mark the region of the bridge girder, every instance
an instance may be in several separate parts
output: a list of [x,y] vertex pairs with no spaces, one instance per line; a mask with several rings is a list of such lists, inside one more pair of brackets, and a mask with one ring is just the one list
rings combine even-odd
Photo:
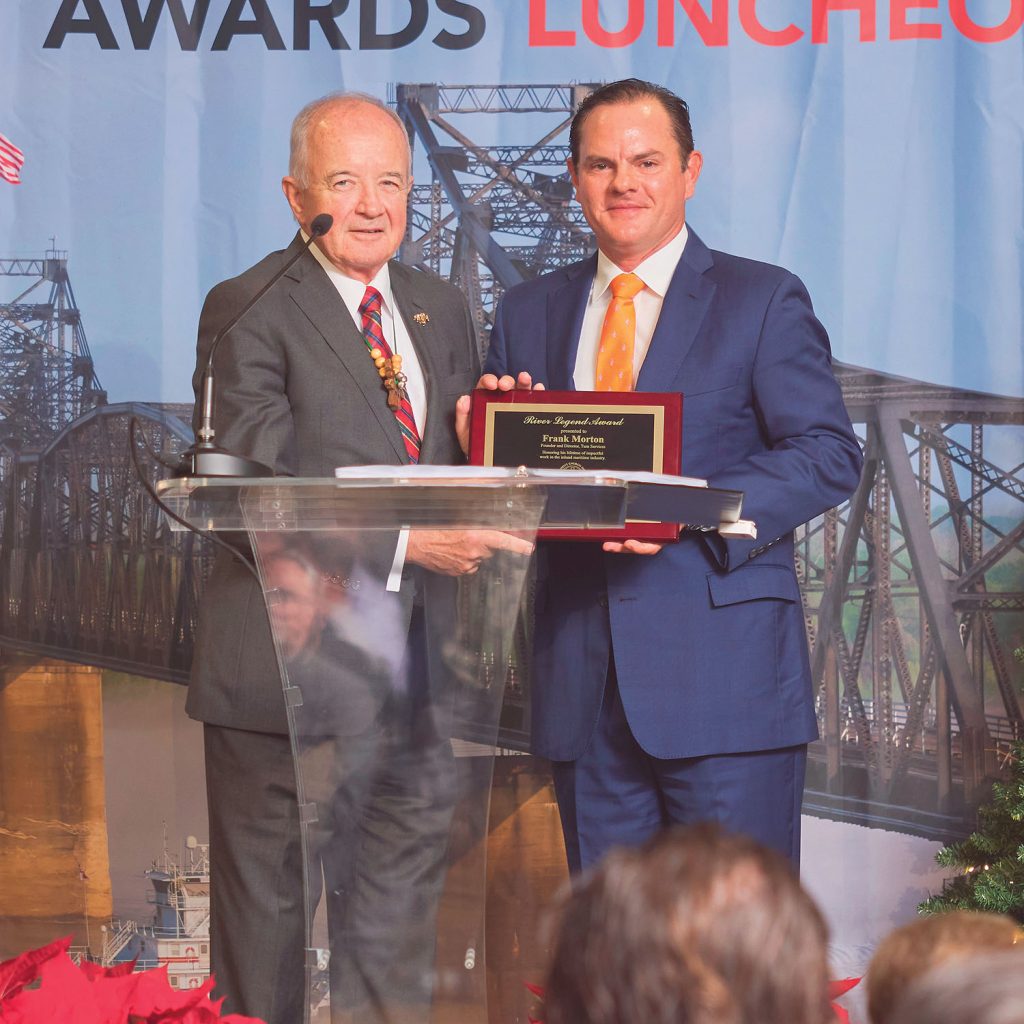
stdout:
[[[417,186],[411,193],[409,227],[401,258],[444,275],[467,292],[482,348],[500,295],[516,283],[588,255],[593,246],[579,207],[571,203],[572,190],[565,164],[567,145],[553,141],[566,135],[571,114],[593,85],[527,85],[450,87],[432,84],[398,85],[394,97],[397,112],[407,126],[413,144],[422,146],[431,173],[431,183]],[[461,116],[486,114],[530,114],[530,130],[543,132],[533,145],[481,145],[474,141]],[[549,117],[539,129],[537,114]]]
[[[0,646],[177,681],[187,678],[198,597],[210,557],[192,535],[173,533],[136,478],[130,457],[128,425],[133,416],[141,422],[155,448],[171,462],[192,442],[191,428],[174,414],[140,404],[126,403],[95,408],[64,429],[43,451],[13,459],[2,482],[5,496],[0,567],[5,598],[0,608]],[[164,471],[150,464],[153,480]]]
[[[811,752],[819,761],[818,797],[824,807],[849,791],[851,767],[862,774],[861,797],[879,805],[908,804],[910,790],[920,793],[921,758],[934,761],[935,776],[929,798],[936,815],[963,815],[997,771],[1010,740],[1024,735],[1020,665],[1011,654],[1021,641],[1024,577],[1021,465],[1001,466],[985,450],[1023,451],[1024,401],[993,396],[980,416],[984,397],[849,367],[837,368],[850,414],[863,435],[866,463],[860,486],[850,503],[798,531],[798,566],[802,576],[823,737]],[[999,447],[987,435],[1002,432]]]
[[[52,251],[43,259],[0,259],[0,279],[29,278],[31,282],[11,300],[0,303],[0,447],[6,459],[19,452],[40,450],[60,429],[105,397],[95,373],[81,318],[67,272],[67,253]],[[26,301],[34,293],[34,301]]]

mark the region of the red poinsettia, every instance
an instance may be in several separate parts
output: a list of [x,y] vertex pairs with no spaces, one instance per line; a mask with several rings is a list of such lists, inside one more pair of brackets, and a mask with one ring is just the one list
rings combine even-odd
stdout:
[[845,1008],[838,1005],[835,1001],[856,986],[862,979],[859,977],[834,980],[829,983],[829,997],[837,1021],[841,1024],[850,1024],[849,1012]]
[[263,1024],[256,1019],[239,1015],[221,1016],[221,1000],[210,1000],[209,993],[215,984],[212,978],[199,989],[173,990],[168,981],[166,967],[134,974],[132,962],[107,968],[87,962],[76,966],[67,954],[71,939],[64,938],[0,964],[0,1022],[6,1024],[123,1024]]

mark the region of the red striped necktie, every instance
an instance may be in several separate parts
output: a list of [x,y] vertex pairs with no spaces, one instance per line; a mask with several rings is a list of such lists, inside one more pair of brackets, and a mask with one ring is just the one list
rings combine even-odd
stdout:
[[[368,285],[359,309],[362,320],[363,337],[368,350],[379,349],[386,360],[392,359],[392,351],[385,339],[382,328],[382,297],[377,289]],[[400,406],[394,411],[410,461],[414,464],[418,463],[421,443],[420,435],[416,426],[412,405],[407,395],[403,393]]]

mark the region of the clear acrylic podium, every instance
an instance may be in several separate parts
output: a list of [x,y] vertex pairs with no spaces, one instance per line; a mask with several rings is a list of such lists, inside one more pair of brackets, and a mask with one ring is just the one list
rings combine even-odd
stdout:
[[162,501],[193,528],[248,534],[268,610],[288,715],[298,787],[306,898],[305,1023],[487,1024],[484,944],[485,860],[491,774],[506,674],[532,560],[524,554],[501,550],[462,577],[427,571],[400,557],[410,530],[437,531],[441,540],[456,541],[455,530],[498,531],[532,543],[538,527],[620,527],[631,510],[670,506],[663,518],[712,529],[740,514],[739,493],[631,482],[609,473],[422,467],[362,467],[336,479],[176,479],[160,484]]
[[529,556],[500,550],[469,575],[449,576],[395,560],[406,529],[442,531],[448,541],[460,530],[501,531],[532,542],[539,525],[620,527],[626,512],[626,486],[618,479],[583,473],[538,476],[512,470],[453,471],[439,478],[437,467],[416,467],[391,476],[365,475],[340,479],[188,479],[163,482],[162,500],[191,526],[212,531],[247,531],[266,600],[288,713],[298,785],[306,887],[306,1022],[487,1024],[487,999],[484,950],[485,854],[492,763],[505,677],[530,566]]

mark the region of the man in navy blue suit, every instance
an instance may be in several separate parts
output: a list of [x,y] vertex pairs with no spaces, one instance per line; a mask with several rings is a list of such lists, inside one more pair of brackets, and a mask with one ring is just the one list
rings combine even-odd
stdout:
[[597,256],[510,289],[499,305],[481,387],[607,388],[608,359],[617,360],[628,390],[684,393],[682,472],[745,493],[744,515],[757,523],[756,541],[684,530],[678,543],[550,543],[542,551],[537,600],[532,731],[535,753],[551,759],[570,867],[577,870],[597,861],[613,845],[638,845],[667,824],[712,820],[753,837],[798,862],[806,745],[817,736],[802,606],[794,568],[793,529],[848,497],[858,481],[862,457],[832,372],[828,340],[801,282],[786,270],[708,249],[684,221],[701,169],[685,103],[666,89],[633,79],[602,86],[581,103],[571,127],[569,170],[582,208],[599,244]]

